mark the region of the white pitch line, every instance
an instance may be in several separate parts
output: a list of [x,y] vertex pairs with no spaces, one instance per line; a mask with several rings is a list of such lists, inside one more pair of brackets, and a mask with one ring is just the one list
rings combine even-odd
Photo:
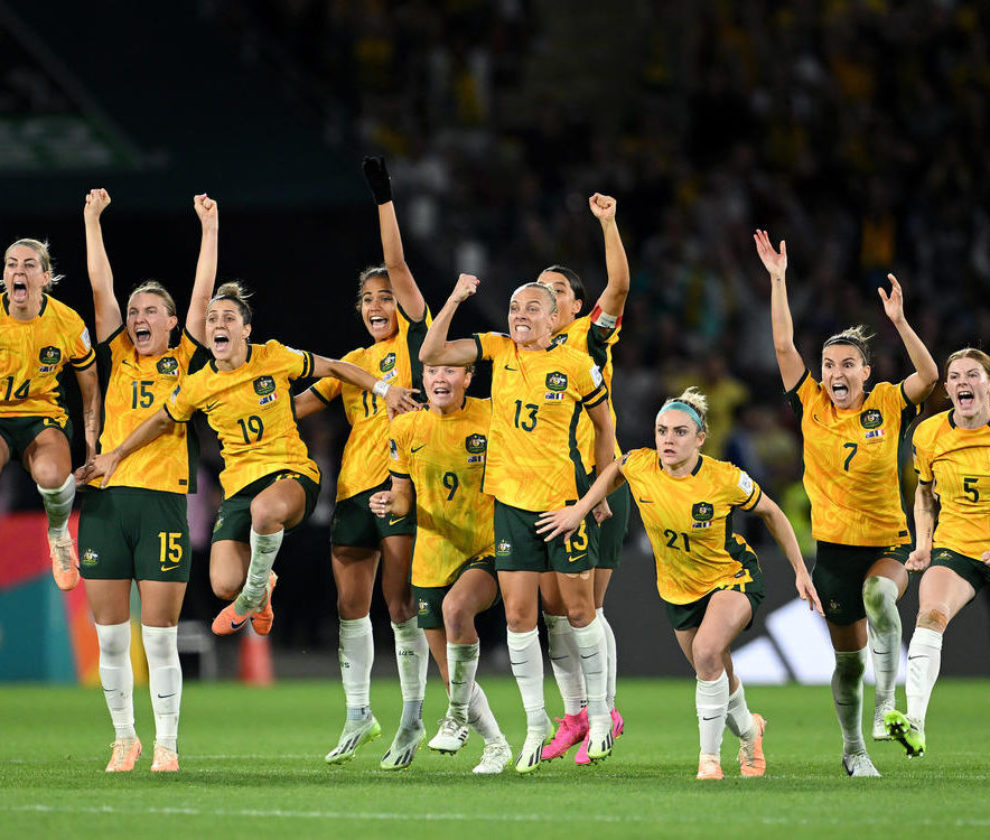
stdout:
[[[124,809],[106,805],[78,807],[38,804],[30,805],[0,806],[0,811],[104,815],[124,816],[131,815],[238,817],[295,819],[450,822],[552,822],[669,824],[673,822],[688,824],[713,823],[739,824],[739,815],[725,816],[712,814],[698,820],[695,816],[664,814],[651,817],[634,815],[554,814],[507,814],[502,812],[481,814],[443,813],[352,812],[313,810],[305,811],[274,809],[270,810],[248,809],[236,809],[158,808]],[[795,819],[768,816],[753,820],[753,824],[774,825],[828,825],[837,826],[890,825],[892,821],[876,818],[852,817],[848,820],[812,817]],[[947,821],[924,818],[913,821],[914,825],[945,827],[990,827],[990,819],[959,819]]]

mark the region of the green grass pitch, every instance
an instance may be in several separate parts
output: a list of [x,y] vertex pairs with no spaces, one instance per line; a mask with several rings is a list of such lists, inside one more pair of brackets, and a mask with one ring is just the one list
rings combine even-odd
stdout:
[[[610,760],[588,769],[575,766],[570,755],[526,776],[475,777],[470,771],[483,748],[477,735],[454,758],[422,750],[410,770],[387,774],[376,768],[396,725],[401,700],[395,681],[375,681],[372,697],[385,737],[365,746],[351,764],[331,769],[322,760],[342,725],[343,700],[339,683],[286,681],[271,688],[189,682],[184,691],[180,743],[181,773],[160,776],[149,772],[154,727],[146,687],[135,689],[136,718],[145,753],[133,774],[104,774],[112,732],[100,690],[43,686],[0,686],[0,838],[168,838],[380,838],[602,838],[656,837],[717,838],[943,838],[990,837],[989,680],[947,680],[936,686],[928,723],[928,755],[909,762],[896,743],[867,743],[883,779],[848,779],[840,767],[841,744],[828,687],[749,687],[749,706],[767,717],[767,777],[741,780],[735,758],[737,741],[727,732],[723,746],[723,783],[694,781],[698,748],[691,681],[621,679],[619,704],[628,725]],[[514,748],[522,742],[524,719],[514,682],[504,677],[481,681]],[[425,711],[430,736],[446,704],[440,687],[432,682]],[[548,680],[547,697],[552,706],[557,694]],[[867,688],[867,709],[872,717],[872,689]]]

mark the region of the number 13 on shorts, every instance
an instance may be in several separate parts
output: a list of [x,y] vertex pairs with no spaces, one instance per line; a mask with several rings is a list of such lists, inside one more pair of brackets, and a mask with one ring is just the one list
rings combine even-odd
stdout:
[[587,552],[588,546],[587,521],[582,520],[578,529],[569,537],[565,538],[564,542],[568,556],[568,560],[572,562],[582,559]]

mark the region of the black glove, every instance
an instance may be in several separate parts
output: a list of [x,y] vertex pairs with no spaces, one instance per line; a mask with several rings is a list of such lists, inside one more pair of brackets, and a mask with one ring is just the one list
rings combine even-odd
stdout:
[[363,159],[362,168],[366,180],[377,204],[381,205],[392,201],[392,195],[390,177],[383,156],[368,156]]

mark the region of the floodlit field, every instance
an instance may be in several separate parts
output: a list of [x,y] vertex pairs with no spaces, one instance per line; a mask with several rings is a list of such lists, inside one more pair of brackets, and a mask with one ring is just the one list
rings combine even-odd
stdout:
[[[830,838],[990,837],[987,788],[990,781],[990,681],[944,681],[936,687],[928,724],[928,756],[908,762],[897,743],[872,744],[871,753],[884,779],[848,779],[840,767],[841,744],[827,687],[750,687],[749,705],[766,716],[768,773],[764,779],[740,779],[735,758],[737,743],[728,733],[723,748],[723,783],[694,781],[698,748],[691,682],[667,680],[622,680],[619,701],[628,726],[611,759],[595,768],[577,768],[569,755],[528,776],[475,777],[470,772],[483,747],[475,735],[455,758],[422,751],[409,771],[388,774],[376,768],[398,719],[399,693],[395,682],[375,681],[372,702],[386,733],[343,768],[328,768],[322,757],[335,742],[342,719],[342,692],[336,682],[287,682],[268,689],[233,684],[189,683],[184,691],[179,774],[160,776],[149,771],[154,729],[146,687],[136,689],[137,723],[146,751],[133,774],[104,774],[112,733],[100,690],[41,686],[0,686],[0,838],[236,838],[414,838],[583,837]],[[482,681],[513,747],[520,745],[525,722],[511,678]],[[432,683],[425,712],[431,737],[446,703],[438,686]]]

